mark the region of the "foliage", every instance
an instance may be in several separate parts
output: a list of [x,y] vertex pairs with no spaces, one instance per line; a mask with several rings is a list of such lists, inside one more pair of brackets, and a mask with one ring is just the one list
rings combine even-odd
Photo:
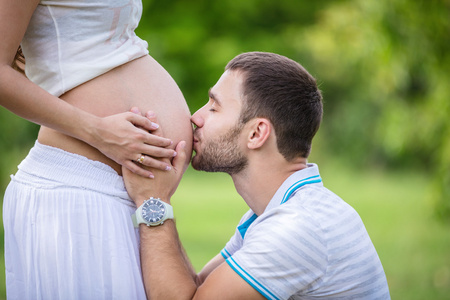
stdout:
[[[150,53],[166,68],[179,84],[193,113],[207,101],[207,91],[218,79],[226,63],[238,53],[249,51],[268,51],[280,53],[299,61],[318,79],[325,98],[325,113],[321,133],[323,149],[313,151],[327,151],[333,155],[347,157],[351,163],[362,167],[374,165],[390,168],[415,166],[416,171],[425,172],[434,177],[434,189],[429,196],[435,202],[438,215],[450,220],[450,104],[450,56],[450,21],[450,2],[446,0],[415,1],[397,0],[325,0],[321,1],[259,0],[237,1],[233,0],[213,1],[200,0],[194,1],[169,0],[161,1],[144,0],[144,14],[137,34],[149,42]],[[3,158],[0,162],[1,188],[6,185],[9,173],[14,172],[14,166],[26,150],[36,137],[36,126],[21,120],[0,108],[1,123],[0,150]]]
[[1,194],[3,197],[3,192],[9,180],[9,175],[16,172],[17,168],[16,167],[18,163],[26,154],[31,147],[37,135],[38,125],[25,121],[12,113],[0,107],[0,155],[0,188]]
[[188,2],[176,0],[166,1],[145,1],[144,6],[145,10],[138,30],[140,35],[149,41],[149,48],[152,55],[158,58],[169,71],[179,84],[186,97],[191,109],[196,110],[206,102],[208,88],[213,85],[221,74],[226,63],[233,57],[239,53],[249,51],[268,51],[277,52],[295,58],[299,58],[291,44],[290,36],[286,36],[285,31],[292,32],[304,27],[315,23],[318,13],[322,6],[332,2],[331,0],[325,0],[320,2],[296,3],[289,1],[251,0],[238,2],[234,0],[214,1],[201,0]]
[[361,166],[377,165],[388,168],[413,166],[419,171],[425,171],[435,178],[435,188],[432,194],[439,215],[450,219],[450,105],[448,100],[450,93],[449,21],[450,1],[362,0],[334,1],[272,1],[254,0],[237,2],[230,0],[216,2],[206,1],[187,2],[172,0],[147,2],[140,33],[149,41],[151,53],[165,66],[178,82],[192,110],[198,109],[207,99],[207,90],[218,79],[226,63],[237,54],[246,51],[268,51],[280,53],[299,61],[319,80],[325,101],[325,116],[321,131],[326,141],[324,145],[332,154],[349,158],[351,163]]
[[437,207],[440,215],[450,218],[450,104],[448,100],[450,93],[450,76],[449,35],[450,31],[449,4],[442,1],[365,1],[361,0],[330,6],[324,10],[318,23],[306,29],[302,41],[317,70],[331,70],[320,73],[326,89],[324,94],[328,104],[328,124],[325,128],[331,138],[331,145],[350,154],[352,158],[371,159],[377,164],[414,165],[433,174],[435,178],[434,198],[439,202]]

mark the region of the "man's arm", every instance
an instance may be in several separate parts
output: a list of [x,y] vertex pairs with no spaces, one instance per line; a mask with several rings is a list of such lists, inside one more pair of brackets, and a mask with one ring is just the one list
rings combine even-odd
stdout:
[[220,253],[217,255],[206,264],[198,275],[198,283],[201,284],[205,281],[206,277],[208,277],[212,271],[218,267],[220,265],[226,261]]
[[[183,249],[179,240],[174,220],[166,220],[164,224],[156,227],[148,227],[145,225],[140,225],[141,244],[141,256],[142,268],[145,286],[148,298],[153,300],[158,299],[233,299],[264,299],[264,297],[245,281],[226,263],[222,257],[217,256],[209,263],[205,267],[202,271],[205,277],[202,284],[189,263],[185,258]],[[223,261],[217,266],[216,265],[220,259]]]
[[174,220],[166,220],[163,225],[158,226],[151,228],[143,224],[140,225],[141,249],[140,248],[142,270],[146,292],[149,299],[192,299],[197,287],[196,280],[196,274],[186,256],[179,240]]
[[[184,294],[196,289],[196,274],[180,242],[174,221],[169,219],[165,221],[163,225],[153,227],[149,227],[144,224],[140,225],[141,246],[140,250],[141,254],[141,264],[146,292],[148,298],[157,299],[170,299],[165,296],[165,290],[168,286],[166,278],[173,278],[177,282],[178,277],[185,279],[179,281],[180,283],[169,287]],[[187,155],[184,149],[184,142],[180,142],[175,149],[178,154],[172,161],[172,167],[171,171],[161,172],[154,170],[155,178],[151,179],[135,175],[125,168],[122,168],[124,180],[128,193],[138,207],[151,197],[159,198],[163,201],[170,204],[170,198],[174,193],[180,181],[184,171],[187,160]],[[156,133],[161,134],[160,130]]]
[[[159,299],[251,299],[264,299],[264,297],[260,294],[235,272],[228,265],[220,255],[211,260],[203,269],[199,276],[197,276],[180,242],[174,220],[169,219],[159,226],[151,227],[141,224],[139,229],[141,238],[140,250],[142,271],[147,298],[154,300]],[[131,173],[127,168],[122,168],[125,183],[128,193],[138,207],[147,199],[151,197],[156,197],[170,204],[170,198],[174,193],[182,177],[188,157],[183,148],[184,143],[180,142],[175,149],[178,154],[172,161],[172,169],[168,171],[151,170],[155,175],[154,179],[147,178]],[[160,129],[155,134],[161,134]]]
[[[174,220],[168,219],[161,226],[149,227],[143,224],[140,225],[141,246],[140,250],[142,271],[146,292],[149,299],[230,299],[263,299],[265,298],[235,272],[224,260],[220,254],[210,261],[203,269],[201,273],[197,276],[186,255],[179,239]],[[182,175],[176,174],[176,170],[183,165],[183,150],[177,145],[178,156],[174,159],[172,171],[162,171],[155,173],[155,178],[151,179],[136,175],[123,168],[125,181],[128,192],[139,207],[144,201],[152,196],[157,197],[170,204],[170,197],[178,184],[176,179]]]
[[[143,278],[148,299],[174,299],[178,300],[183,299],[263,299],[265,298],[253,288],[228,265],[220,254],[210,261],[203,269],[199,276],[197,276],[180,242],[174,220],[168,219],[161,225],[154,227],[149,227],[143,224],[140,225],[141,248],[140,249]],[[130,191],[150,186],[144,182],[151,183],[161,180],[161,176],[172,171],[155,174],[155,179],[148,179],[125,170],[124,176],[129,193],[133,195]],[[169,203],[169,199],[155,189],[151,188],[146,192],[149,196],[135,198],[137,205],[141,205],[144,200],[154,195]]]

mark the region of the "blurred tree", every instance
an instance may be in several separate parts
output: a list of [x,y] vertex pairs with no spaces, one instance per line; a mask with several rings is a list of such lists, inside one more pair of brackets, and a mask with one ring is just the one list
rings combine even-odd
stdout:
[[271,51],[290,56],[297,56],[290,42],[283,33],[290,28],[299,29],[317,22],[318,12],[329,3],[342,1],[325,0],[318,2],[310,2],[286,0],[275,1],[267,0],[259,0],[237,1],[233,0],[213,1],[200,0],[192,1],[171,0],[163,1],[144,1],[144,13],[137,33],[148,41],[151,54],[156,57],[177,81],[187,100],[191,110],[195,111],[206,102],[208,89],[213,85],[221,74],[226,63],[238,53],[249,51]]
[[322,13],[322,18],[314,25],[304,30],[299,48],[310,56],[316,70],[322,70],[319,77],[324,81],[327,110],[326,129],[333,148],[348,154],[360,161],[371,159],[374,163],[398,166],[414,165],[433,174],[436,182],[433,198],[437,203],[437,210],[441,216],[450,217],[450,104],[448,100],[450,95],[450,40],[450,3],[438,0],[426,1],[372,1],[356,0],[351,2],[329,5]]
[[392,167],[413,167],[432,173],[435,178],[434,198],[441,215],[450,217],[450,138],[449,72],[450,68],[449,51],[449,1],[361,0],[308,2],[283,0],[279,1],[257,0],[242,1],[226,0],[218,2],[204,1],[172,1],[148,1],[142,24],[142,34],[150,43],[150,50],[168,69],[180,85],[192,110],[197,110],[206,100],[206,91],[220,75],[226,62],[240,52],[257,50],[277,52],[297,60],[319,79],[325,98],[325,120],[321,130],[326,137],[326,146],[335,154],[350,158],[352,164]]

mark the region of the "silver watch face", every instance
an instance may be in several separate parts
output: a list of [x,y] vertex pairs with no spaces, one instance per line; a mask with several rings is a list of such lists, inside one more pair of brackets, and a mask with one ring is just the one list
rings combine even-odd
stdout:
[[162,201],[161,201],[157,199],[150,199],[145,202],[142,207],[142,216],[145,221],[149,223],[155,223],[160,222],[163,218],[165,214],[166,210],[165,206]]

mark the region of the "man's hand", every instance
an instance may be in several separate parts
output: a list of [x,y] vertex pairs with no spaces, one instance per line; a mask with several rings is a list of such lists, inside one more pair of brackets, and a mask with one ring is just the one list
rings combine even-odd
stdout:
[[[170,170],[166,171],[162,171],[157,169],[151,169],[151,171],[154,175],[154,179],[147,178],[134,174],[126,168],[122,167],[123,176],[126,188],[129,195],[138,207],[143,203],[143,201],[151,197],[159,198],[168,203],[170,202],[170,198],[176,190],[184,172],[188,158],[185,149],[186,141],[182,141],[177,144],[175,150],[177,154],[171,161],[167,158],[162,160],[169,165]],[[148,112],[145,116],[153,122],[157,123],[156,117],[152,112]],[[160,127],[152,133],[158,136],[162,136],[162,129]]]

